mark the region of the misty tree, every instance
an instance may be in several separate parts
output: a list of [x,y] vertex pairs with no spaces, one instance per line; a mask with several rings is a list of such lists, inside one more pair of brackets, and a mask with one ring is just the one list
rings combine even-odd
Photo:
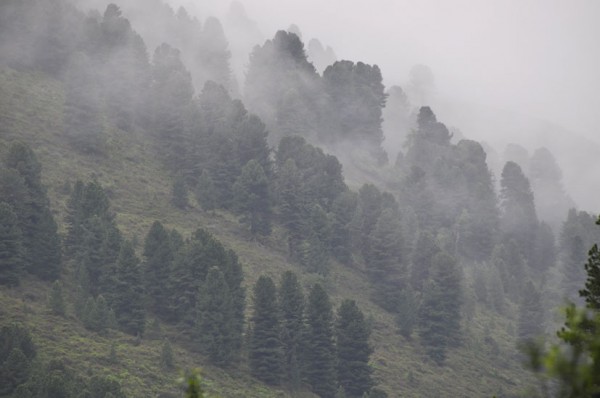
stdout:
[[66,305],[63,290],[62,283],[58,280],[53,283],[52,288],[48,297],[48,306],[54,315],[65,316],[66,312]]
[[500,226],[506,240],[513,239],[518,246],[520,251],[528,261],[532,259],[532,249],[534,246],[535,235],[538,224],[533,194],[528,180],[521,170],[518,164],[509,161],[503,168],[501,182],[501,206],[502,212]]
[[160,222],[155,221],[152,225],[145,239],[143,252],[144,260],[142,264],[144,279],[144,285],[150,307],[157,315],[163,319],[169,318],[169,289],[164,286],[165,282],[169,280],[170,275],[174,258],[174,253],[169,233]]
[[281,338],[283,354],[283,362],[284,376],[291,384],[294,389],[300,388],[302,377],[305,350],[307,342],[306,339],[306,332],[304,320],[304,310],[305,304],[303,291],[296,275],[292,271],[287,271],[282,275],[278,294],[279,310],[281,318]]
[[146,301],[139,261],[130,242],[125,241],[122,245],[117,262],[116,271],[116,284],[112,301],[112,308],[114,309],[120,329],[127,333],[140,336],[144,333],[146,315],[144,306]]
[[419,334],[429,357],[441,365],[445,361],[447,348],[457,345],[460,335],[460,326],[462,295],[460,271],[454,258],[446,253],[442,252],[433,257],[430,278],[424,291],[419,313]]
[[541,293],[530,280],[528,281],[525,287],[519,306],[519,311],[517,335],[520,341],[530,340],[543,334],[544,328],[544,318]]
[[250,231],[253,235],[269,235],[271,231],[271,220],[272,214],[269,189],[269,182],[265,173],[259,162],[253,159],[248,162],[242,169],[241,175],[237,180],[233,187],[235,197],[236,207],[242,215],[241,221],[249,227]]
[[417,291],[422,291],[424,283],[429,279],[431,264],[434,256],[439,253],[440,249],[437,244],[434,236],[430,232],[422,231],[418,235],[415,247],[412,253],[410,278],[413,289]]
[[174,179],[172,187],[172,193],[171,191],[172,196],[171,201],[174,206],[178,208],[183,210],[187,208],[189,204],[188,199],[188,189],[185,180],[183,176],[179,175]]
[[334,341],[334,334],[333,313],[328,294],[320,284],[315,284],[310,291],[308,299],[307,312],[307,348],[305,353],[306,363],[306,376],[313,392],[321,397],[327,398],[331,398],[335,395],[337,382],[335,365],[336,357],[336,353]]
[[375,384],[371,378],[372,370],[369,365],[369,358],[373,350],[369,345],[370,329],[366,321],[362,312],[353,300],[344,300],[341,304],[337,312],[335,327],[337,354],[337,375],[339,383],[343,388],[347,397],[361,397]]
[[[597,311],[600,311],[600,252],[597,244],[594,244],[590,250],[588,256],[588,260],[585,265],[585,269],[587,276],[584,289],[580,290],[580,294],[585,300],[588,307]],[[600,216],[595,224],[600,225]]]
[[337,61],[325,69],[323,73],[323,86],[330,99],[331,115],[335,115],[333,137],[320,137],[329,142],[339,140],[357,140],[362,143],[380,164],[387,162],[387,155],[380,146],[383,141],[382,120],[382,110],[385,105],[386,98],[380,70],[377,65],[368,65],[361,62],[355,63],[351,61]]
[[213,210],[218,207],[218,195],[215,184],[207,170],[203,170],[198,179],[195,193],[197,202],[199,203],[203,210],[208,211]]
[[406,154],[405,159],[406,164],[410,166],[415,166],[430,174],[435,164],[431,161],[446,155],[450,147],[450,142],[452,135],[444,124],[438,121],[431,108],[427,106],[423,106],[419,110],[417,118],[417,129],[412,132],[408,137]]
[[254,293],[253,297],[254,309],[251,320],[252,324],[250,331],[249,350],[249,361],[251,372],[258,379],[268,384],[279,384],[282,376],[282,365],[283,355],[280,328],[279,323],[280,321],[279,316],[276,287],[271,278],[264,276],[260,276],[254,286]]
[[58,232],[58,228],[51,211],[46,189],[41,180],[42,167],[35,154],[29,146],[21,142],[14,142],[9,147],[4,160],[4,166],[17,172],[22,179],[23,185],[19,185],[18,189],[24,188],[24,203],[15,203],[16,196],[11,195],[0,199],[11,205],[17,217],[22,235],[24,251],[25,269],[31,273],[45,280],[56,280],[60,275],[62,263],[61,241]]
[[350,264],[352,261],[352,253],[353,249],[352,244],[352,222],[357,206],[357,197],[356,193],[349,190],[340,194],[333,202],[331,212],[331,236],[330,240],[331,252],[336,259],[344,264]]
[[229,45],[221,24],[219,20],[213,17],[208,17],[204,23],[203,30],[199,38],[196,54],[196,58],[199,68],[200,77],[198,82],[203,83],[209,80],[213,81],[228,89],[232,89],[230,61],[231,54],[228,48]]

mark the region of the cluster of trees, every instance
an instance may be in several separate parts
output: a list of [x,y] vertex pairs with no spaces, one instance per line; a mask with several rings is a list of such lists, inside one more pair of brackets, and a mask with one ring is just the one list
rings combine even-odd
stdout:
[[61,270],[61,242],[45,188],[41,180],[41,165],[32,149],[21,141],[10,144],[0,162],[0,284],[16,286],[24,272],[35,275],[44,280],[51,281],[59,277]]
[[333,397],[342,390],[346,397],[361,397],[370,391],[374,384],[371,375],[372,371],[368,363],[372,350],[369,344],[370,329],[363,314],[353,300],[343,300],[335,317],[327,292],[320,284],[316,284],[311,288],[307,299],[295,274],[289,271],[283,274],[278,288],[269,276],[261,276],[254,285],[253,294],[253,310],[249,332],[248,352],[250,369],[254,376],[269,384],[279,384],[284,382],[296,391],[305,382],[315,394],[321,397]]
[[33,342],[30,331],[26,328],[17,324],[3,325],[0,331],[0,396],[27,397],[57,397],[74,398],[78,397],[101,398],[109,397],[120,398],[126,398],[119,383],[115,378],[94,375],[88,378],[84,378],[76,374],[63,360],[55,359],[45,362],[37,356],[38,349]]
[[321,77],[307,57],[302,41],[294,32],[278,31],[272,40],[267,40],[264,45],[255,47],[250,56],[245,84],[244,97],[252,111],[257,113],[267,124],[276,138],[292,135],[299,135],[312,142],[328,145],[347,142],[352,142],[367,150],[377,162],[384,163],[388,160],[381,146],[383,139],[382,126],[382,110],[385,105],[386,96],[379,68],[359,62],[345,61],[338,61],[327,67]]

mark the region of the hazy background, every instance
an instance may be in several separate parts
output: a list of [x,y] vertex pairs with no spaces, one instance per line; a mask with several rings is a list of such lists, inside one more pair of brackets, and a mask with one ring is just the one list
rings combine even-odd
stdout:
[[[305,43],[315,36],[323,43],[333,47],[339,59],[359,60],[380,65],[387,86],[406,83],[410,68],[416,64],[427,64],[435,75],[437,96],[526,114],[554,122],[598,142],[597,127],[600,123],[600,2],[592,0],[515,0],[507,1],[457,0],[453,1],[427,0],[373,0],[366,2],[303,0],[245,0],[241,2],[267,38],[271,38],[276,30],[286,28],[293,22],[300,27]],[[217,16],[225,15],[230,2],[219,0],[172,0],[173,4],[192,8],[200,4],[204,14],[208,6]]]

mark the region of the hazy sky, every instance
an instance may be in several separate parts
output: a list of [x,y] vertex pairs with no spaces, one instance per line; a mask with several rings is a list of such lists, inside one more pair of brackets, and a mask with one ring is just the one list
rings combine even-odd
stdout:
[[[339,58],[378,64],[381,68],[387,85],[404,83],[412,66],[419,63],[428,65],[435,75],[437,90],[440,96],[508,109],[548,119],[596,140],[600,141],[600,91],[600,0],[372,0],[368,1],[310,0],[241,0],[250,17],[256,20],[266,37],[272,37],[275,31],[296,23],[302,30],[304,42],[316,37],[324,44],[331,45]],[[229,4],[226,0],[197,0],[205,9],[207,2],[217,16],[223,15]],[[187,4],[196,0],[172,0],[178,4]]]

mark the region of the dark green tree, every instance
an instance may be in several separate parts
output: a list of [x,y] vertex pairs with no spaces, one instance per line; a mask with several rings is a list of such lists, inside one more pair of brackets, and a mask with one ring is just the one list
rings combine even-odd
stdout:
[[269,235],[271,231],[271,222],[272,214],[269,190],[269,182],[265,173],[262,167],[258,161],[253,159],[248,162],[242,169],[241,174],[234,185],[233,188],[237,210],[242,214],[242,222],[247,225],[253,235]]
[[432,259],[440,250],[433,235],[430,232],[424,231],[419,233],[414,249],[412,252],[410,277],[412,286],[415,291],[422,291],[423,286],[429,277]]
[[[587,274],[587,278],[584,289],[580,290],[580,294],[585,300],[588,307],[600,312],[600,252],[596,243],[590,250],[588,256],[588,260],[585,265],[585,269]],[[600,226],[600,216],[596,223]]]
[[313,287],[310,292],[308,299],[307,314],[307,348],[305,353],[306,363],[306,376],[313,392],[319,396],[325,398],[333,398],[336,392],[337,387],[336,370],[336,353],[334,341],[333,320],[333,316],[332,307],[327,293],[321,285],[317,283]]
[[189,206],[188,197],[188,189],[185,180],[182,176],[177,176],[173,182],[172,191],[172,197],[171,201],[174,206],[180,209],[185,209]]
[[280,383],[282,374],[282,346],[280,337],[279,316],[276,287],[271,278],[265,276],[261,276],[254,285],[253,306],[253,314],[251,320],[250,338],[249,345],[249,362],[251,373],[257,378],[265,383],[275,385]]
[[357,194],[351,191],[346,191],[339,195],[335,200],[332,205],[331,239],[330,243],[332,255],[339,261],[345,264],[352,264],[352,253],[351,224],[357,205]]
[[31,364],[31,362],[36,355],[37,350],[27,329],[17,324],[4,325],[0,331],[0,396],[10,396],[17,386],[25,382],[29,376]]
[[523,293],[519,307],[518,328],[517,334],[520,341],[524,341],[533,339],[542,335],[544,330],[544,318],[541,294],[532,282],[528,281],[523,292]]
[[143,252],[144,260],[142,264],[146,292],[150,307],[154,312],[163,319],[169,318],[169,299],[171,293],[165,283],[168,282],[172,267],[174,256],[171,240],[169,233],[160,222],[155,221],[152,225],[145,239]]
[[24,250],[22,236],[17,216],[13,211],[11,206],[4,202],[0,202],[0,284],[5,285],[14,286],[18,284],[20,275],[22,271]]
[[23,237],[23,245],[25,249],[25,269],[44,280],[51,280],[59,278],[61,269],[61,244],[56,224],[52,215],[46,190],[41,181],[41,175],[42,167],[32,149],[28,146],[20,142],[15,142],[9,148],[4,162],[6,167],[17,171],[22,178],[27,192],[27,201],[17,206],[9,202],[16,211]]
[[144,308],[145,300],[145,295],[139,261],[130,242],[125,241],[122,245],[117,262],[116,273],[116,283],[112,305],[120,329],[127,333],[140,336],[144,333],[146,313]]
[[304,349],[307,343],[305,340],[306,336],[306,330],[304,320],[304,295],[296,274],[290,271],[286,271],[282,276],[280,284],[278,297],[279,301],[279,308],[281,319],[281,337],[283,353],[283,364],[284,376],[290,383],[293,389],[297,389],[300,387],[304,356],[303,358]]
[[335,328],[337,355],[337,375],[339,384],[344,388],[347,397],[361,397],[375,384],[371,378],[372,370],[368,364],[370,355],[373,351],[369,344],[370,330],[362,312],[353,300],[344,300],[341,304],[338,310]]
[[170,370],[174,367],[174,363],[173,352],[171,345],[168,339],[165,339],[162,346],[161,350],[160,363],[161,368],[165,370]]
[[212,363],[219,366],[226,366],[231,362],[237,351],[235,344],[236,333],[233,319],[234,317],[231,294],[223,273],[218,267],[211,267],[208,271],[205,282],[201,285],[197,306],[197,338],[200,347]]
[[196,193],[196,199],[204,211],[210,211],[218,207],[218,193],[215,184],[207,170],[203,170],[197,182]]
[[433,258],[430,276],[427,287],[424,289],[423,298],[419,313],[419,335],[428,355],[436,362],[442,365],[446,357],[446,350],[450,347],[457,344],[460,334],[460,321],[462,296],[461,281],[461,275],[454,258],[443,252],[438,254]]

